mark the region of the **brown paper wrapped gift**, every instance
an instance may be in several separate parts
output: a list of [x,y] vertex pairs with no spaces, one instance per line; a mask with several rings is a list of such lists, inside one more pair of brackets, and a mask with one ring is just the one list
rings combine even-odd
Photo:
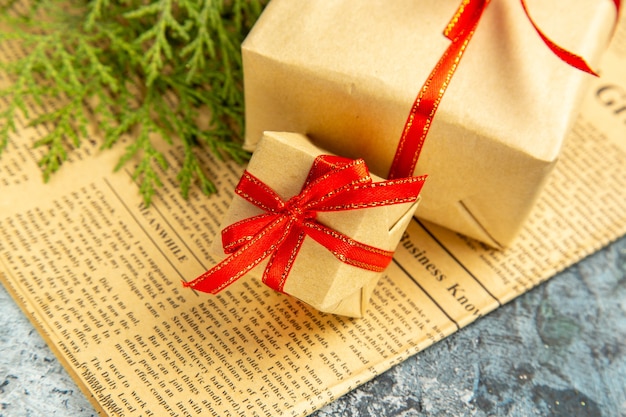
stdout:
[[[404,124],[414,98],[449,42],[441,33],[458,6],[458,1],[424,0],[339,0],[272,0],[243,46],[247,133],[246,146],[251,151],[265,129],[306,133],[315,144],[337,154],[364,158],[373,173],[386,177]],[[418,216],[498,247],[506,245],[514,238],[557,159],[565,137],[575,116],[589,76],[559,60],[543,43],[528,20],[518,0],[492,0],[440,105],[429,134],[416,172],[429,174]],[[607,42],[616,14],[611,1],[574,0],[565,2],[529,2],[530,13],[541,28],[559,45],[582,55],[594,64]]]
[[[283,288],[284,292],[297,298],[321,311],[360,318],[364,313],[371,294],[381,274],[352,266],[341,262],[327,249],[310,238],[305,238]],[[315,158],[324,152],[312,145],[304,135],[290,133],[266,132],[254,153],[247,168],[248,172],[270,187],[285,201],[300,192]],[[414,202],[356,210],[318,213],[317,218],[319,222],[350,237],[356,241],[384,250],[394,251],[418,204]],[[223,220],[223,227],[262,213],[260,209],[236,194]],[[218,238],[213,244],[212,251],[223,259],[226,255]],[[267,262],[263,262],[249,273],[260,277]],[[374,183],[383,180],[372,176]]]

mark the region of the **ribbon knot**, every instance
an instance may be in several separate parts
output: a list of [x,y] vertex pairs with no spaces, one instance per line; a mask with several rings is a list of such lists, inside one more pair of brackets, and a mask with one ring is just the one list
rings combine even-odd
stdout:
[[284,207],[283,212],[289,216],[296,224],[301,225],[304,221],[309,220],[313,220],[317,217],[317,213],[312,210],[307,210],[300,207],[300,200],[299,196],[295,196],[288,200]]
[[321,223],[317,218],[317,213],[361,209],[389,205],[416,202],[425,180],[425,176],[405,178],[374,183],[362,158],[355,160],[323,154],[315,159],[300,193],[284,201],[275,191],[246,170],[235,190],[236,194],[263,210],[264,213],[242,220],[227,227],[222,232],[222,241],[225,252],[230,256],[196,279],[183,285],[202,291],[217,293],[265,260],[269,258],[262,281],[272,288],[282,292],[284,284],[304,240],[308,236],[326,248],[340,261],[367,270],[381,272],[391,261],[394,252],[381,249],[356,241],[348,236]]

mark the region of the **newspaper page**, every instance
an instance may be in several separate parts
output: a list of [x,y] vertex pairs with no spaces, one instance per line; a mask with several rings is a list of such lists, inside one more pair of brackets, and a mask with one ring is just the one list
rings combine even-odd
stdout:
[[[219,193],[208,198],[192,191],[188,202],[181,198],[174,179],[169,177],[151,206],[146,208],[128,171],[111,172],[122,149],[99,152],[96,141],[83,145],[48,185],[42,183],[37,161],[42,153],[31,145],[46,127],[22,127],[0,160],[0,278],[102,416],[304,416],[500,306],[626,232],[626,30],[623,24],[602,69],[603,76],[595,81],[559,163],[521,236],[513,247],[499,251],[415,218],[402,238],[395,257],[375,291],[367,315],[359,320],[320,313],[292,298],[272,291],[255,278],[243,278],[215,296],[184,289],[180,281],[192,279],[214,264],[207,250],[219,231],[220,219],[227,207],[243,167],[204,155],[204,166],[218,183]],[[168,161],[173,167],[180,163],[179,149],[167,149]],[[5,57],[17,52],[4,43],[1,52]]]

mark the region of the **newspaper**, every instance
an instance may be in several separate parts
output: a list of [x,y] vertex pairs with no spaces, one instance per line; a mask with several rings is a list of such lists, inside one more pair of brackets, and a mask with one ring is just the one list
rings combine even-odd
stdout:
[[[143,204],[129,171],[111,172],[124,147],[100,153],[96,141],[85,143],[49,184],[43,184],[37,163],[42,151],[31,147],[44,128],[21,127],[0,160],[0,278],[102,416],[305,416],[403,360],[474,321],[613,240],[626,233],[626,25],[622,24],[602,67],[602,77],[595,80],[560,161],[521,236],[510,249],[499,251],[415,217],[401,240],[395,258],[374,292],[367,315],[359,320],[320,313],[293,298],[271,291],[255,278],[243,278],[215,297],[183,288],[180,281],[192,279],[214,264],[208,251],[243,167],[204,155],[204,165],[216,181],[220,192],[209,198],[192,191],[188,201],[181,199],[175,180],[169,177],[149,208]],[[181,164],[179,148],[165,148],[170,166]],[[15,52],[3,43],[0,52],[4,57]]]

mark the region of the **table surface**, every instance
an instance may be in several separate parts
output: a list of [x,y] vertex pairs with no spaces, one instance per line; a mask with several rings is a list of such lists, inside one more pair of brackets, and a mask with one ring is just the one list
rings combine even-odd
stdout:
[[[626,417],[626,237],[613,244],[462,330],[411,358],[317,412],[314,417],[417,416],[533,416],[592,417],[611,416]],[[0,417],[51,416],[89,417],[97,415],[93,408],[4,289],[0,285]]]

